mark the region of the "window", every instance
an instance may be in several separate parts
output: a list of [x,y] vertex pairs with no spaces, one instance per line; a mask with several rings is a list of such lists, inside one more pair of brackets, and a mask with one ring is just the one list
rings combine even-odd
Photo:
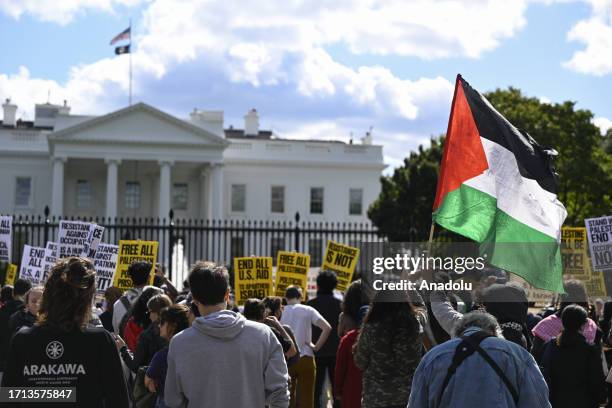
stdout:
[[308,243],[310,258],[311,258],[310,263],[310,267],[317,267],[321,266],[322,262],[322,254],[323,250],[322,245],[322,238],[309,238],[309,245]]
[[90,208],[91,204],[91,183],[87,180],[77,180],[76,191],[76,205],[78,209],[85,209]]
[[141,194],[140,183],[131,181],[126,183],[125,194],[125,209],[139,209],[140,207]]
[[271,240],[271,253],[270,251],[273,261],[273,265],[276,265],[277,255],[278,251],[283,251],[285,248],[285,241],[284,237],[272,237]]
[[349,215],[361,215],[362,213],[363,189],[351,188],[349,191]]
[[185,183],[176,183],[173,185],[172,204],[172,208],[175,210],[187,210],[188,194],[188,185]]
[[323,209],[324,189],[321,187],[312,187],[310,190],[310,214],[323,214]]
[[242,184],[233,184],[231,187],[231,212],[245,212],[246,202],[246,185]]
[[31,207],[32,203],[31,201],[32,185],[32,181],[31,177],[16,177],[15,198],[15,206],[20,207]]
[[271,213],[284,213],[284,194],[285,190],[284,186],[272,186],[271,191]]

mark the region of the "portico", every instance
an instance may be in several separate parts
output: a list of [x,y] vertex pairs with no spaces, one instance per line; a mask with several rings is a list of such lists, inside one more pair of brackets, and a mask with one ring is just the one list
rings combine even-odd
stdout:
[[[68,214],[101,215],[108,217],[154,217],[167,218],[171,208],[185,217],[223,219],[223,151],[230,143],[222,137],[200,127],[178,119],[144,103],[140,103],[103,116],[89,119],[61,129],[49,135],[49,143],[52,156],[52,215]],[[103,194],[90,193],[100,184],[104,190]],[[92,205],[84,206],[88,192],[91,196]]]

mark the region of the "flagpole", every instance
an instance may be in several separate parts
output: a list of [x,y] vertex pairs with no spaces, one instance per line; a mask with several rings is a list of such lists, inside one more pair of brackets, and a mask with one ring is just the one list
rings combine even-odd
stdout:
[[132,33],[131,29],[132,25],[131,23],[131,19],[130,17],[129,24],[130,36],[130,40],[128,48],[129,52],[128,51],[129,57],[129,106],[133,105],[132,104],[132,46],[131,48],[132,42]]

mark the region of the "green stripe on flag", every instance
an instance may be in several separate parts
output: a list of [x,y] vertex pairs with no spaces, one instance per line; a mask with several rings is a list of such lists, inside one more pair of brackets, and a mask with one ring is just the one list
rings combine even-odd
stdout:
[[562,278],[562,265],[559,244],[555,239],[519,221],[497,208],[497,200],[488,194],[463,184],[457,189],[447,194],[443,202],[433,216],[435,222],[445,228],[481,243],[481,255],[485,255],[490,264],[514,273],[522,277],[535,287],[562,293],[563,289]]

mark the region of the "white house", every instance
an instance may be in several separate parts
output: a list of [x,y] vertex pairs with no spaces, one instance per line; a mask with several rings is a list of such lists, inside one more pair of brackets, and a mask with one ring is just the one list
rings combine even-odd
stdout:
[[101,116],[71,115],[68,105],[37,104],[33,121],[16,120],[17,107],[8,100],[3,105],[3,118],[0,127],[0,214],[41,214],[48,205],[53,215],[125,217],[167,217],[171,208],[177,218],[275,220],[291,220],[297,211],[305,221],[367,222],[366,210],[379,194],[381,173],[384,168],[382,146],[373,145],[369,133],[358,145],[332,141],[283,139],[270,131],[260,130],[258,114],[254,109],[245,115],[245,129],[225,129],[223,112],[194,110],[188,119],[179,119],[142,102]]

